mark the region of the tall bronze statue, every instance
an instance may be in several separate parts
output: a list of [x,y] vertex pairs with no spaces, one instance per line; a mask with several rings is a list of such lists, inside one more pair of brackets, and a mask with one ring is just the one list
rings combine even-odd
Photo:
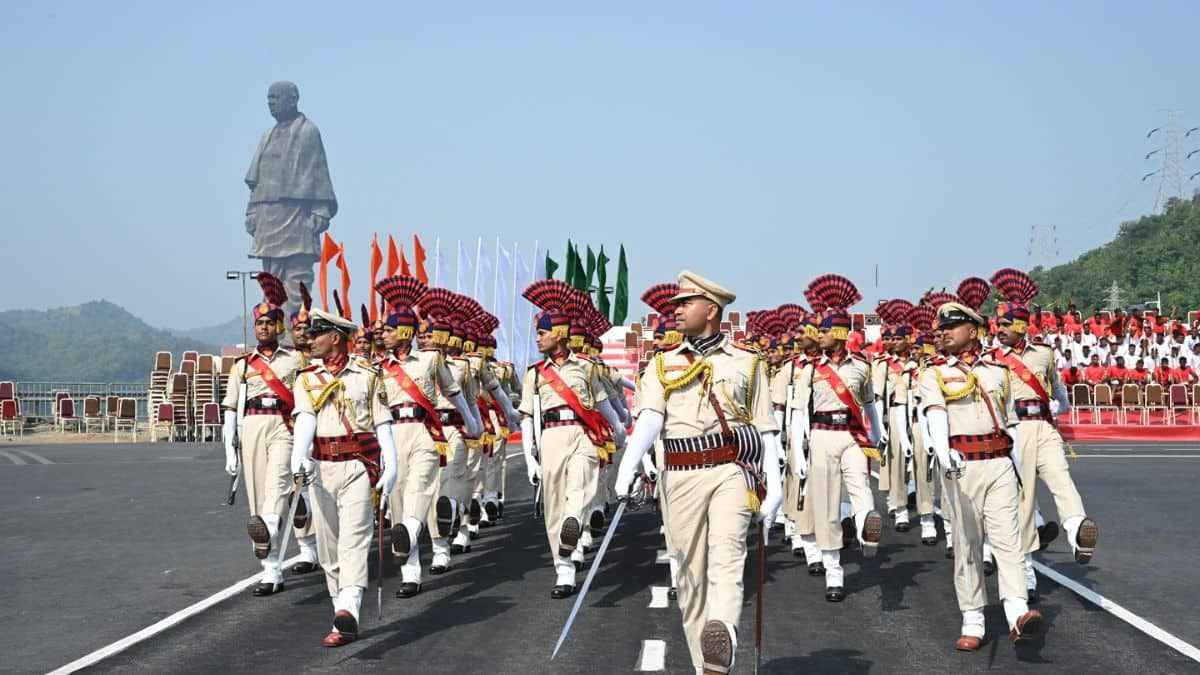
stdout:
[[254,238],[248,257],[262,259],[263,270],[283,280],[289,300],[285,313],[289,316],[298,309],[299,283],[303,280],[310,289],[313,285],[313,267],[320,254],[320,235],[328,229],[331,219],[337,212],[337,206],[319,130],[316,125],[297,109],[299,93],[295,84],[284,81],[271,84],[267,97],[269,110],[277,124],[264,134],[253,157],[245,181],[251,191],[246,213],[246,230]]

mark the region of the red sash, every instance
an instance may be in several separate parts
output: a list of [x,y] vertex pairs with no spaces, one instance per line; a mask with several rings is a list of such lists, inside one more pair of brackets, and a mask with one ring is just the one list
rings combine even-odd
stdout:
[[610,451],[606,439],[611,433],[607,426],[607,421],[595,410],[586,410],[577,396],[556,371],[548,366],[545,360],[538,364],[538,372],[550,385],[554,391],[579,418],[586,434],[600,455],[602,462],[607,462]]
[[488,395],[481,395],[476,402],[483,428],[483,432],[480,439],[483,453],[488,457],[492,457],[494,453],[495,443],[495,429],[491,419],[489,400]]
[[401,388],[413,401],[425,411],[424,423],[430,435],[439,454],[441,466],[446,466],[448,450],[447,442],[440,419],[440,415],[416,382],[409,376],[400,363],[394,360],[389,360],[380,365],[383,369]]
[[822,363],[814,363],[815,372],[825,377],[837,397],[846,407],[850,412],[852,424],[850,432],[855,441],[868,457],[878,460],[880,459],[878,451],[870,441],[866,432],[866,426],[862,414],[862,409],[835,370],[827,361]]
[[294,408],[295,402],[293,391],[287,387],[270,367],[268,362],[257,353],[247,354],[246,361],[247,365],[257,373],[268,387],[285,405],[286,410],[290,411]]
[[1017,354],[1010,352],[1006,354],[998,349],[993,352],[994,356],[1010,368],[1021,380],[1025,384],[1032,389],[1044,405],[1048,406],[1050,399],[1049,394],[1036,376]]

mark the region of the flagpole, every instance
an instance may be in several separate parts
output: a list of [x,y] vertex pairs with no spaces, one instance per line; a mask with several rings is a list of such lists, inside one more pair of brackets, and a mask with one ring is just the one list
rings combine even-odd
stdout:
[[440,245],[440,237],[437,237],[435,243],[435,273],[434,286],[436,287],[441,286],[440,281],[440,264],[441,260]]
[[461,239],[457,241],[457,254],[455,282],[455,291],[461,294],[462,290],[459,286],[459,282],[462,277],[462,272],[461,268],[462,262],[462,244]]
[[[529,352],[530,345],[532,342],[532,337],[536,332],[533,321],[534,313],[534,307],[530,304],[526,325],[527,337],[525,341],[525,360],[522,365],[526,367],[534,360]],[[535,240],[534,250],[532,260],[535,267],[532,267],[534,279],[540,278],[536,271],[537,258],[540,248],[539,240]]]
[[477,299],[480,294],[478,285],[479,281],[479,272],[482,247],[482,237],[477,238],[477,254],[475,263],[473,287],[471,295]]
[[[516,320],[515,310],[519,293],[525,289],[517,289],[517,257],[519,254],[519,243],[514,241],[512,258],[513,278],[511,286],[512,297],[511,300],[511,310],[509,314],[509,321],[511,322]],[[508,342],[508,348],[509,352],[507,360],[511,363],[515,361],[516,350],[513,341],[513,337],[518,334],[515,326],[510,326],[505,328],[509,337]]]

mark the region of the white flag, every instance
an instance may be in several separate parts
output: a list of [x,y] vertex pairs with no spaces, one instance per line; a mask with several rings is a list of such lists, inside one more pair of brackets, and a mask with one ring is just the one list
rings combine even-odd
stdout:
[[458,243],[458,261],[456,285],[455,291],[460,294],[468,292],[471,288],[470,276],[471,270],[471,263],[467,251],[463,248],[461,240]]
[[497,238],[497,262],[496,279],[493,297],[493,312],[500,321],[496,334],[497,344],[497,359],[505,361],[512,361],[512,352],[509,337],[512,333],[513,312],[515,308],[515,297],[513,269],[511,257],[507,249],[501,247]]
[[433,283],[433,287],[439,287],[449,283],[450,277],[449,267],[446,260],[440,244],[440,238],[436,239],[435,260],[435,276]]
[[487,310],[495,314],[495,309],[491,306],[493,293],[490,292],[495,282],[490,262],[482,247],[482,240],[480,239],[477,245],[477,254],[475,276],[472,296]]
[[[526,367],[535,360],[538,353],[536,345],[536,332],[534,328],[534,318],[537,308],[520,295],[534,279],[534,275],[522,256],[518,252],[515,256],[514,292],[517,296],[512,336],[513,361],[518,367],[517,372],[523,372]],[[535,266],[540,252],[539,242],[535,242],[532,259]],[[544,277],[544,265],[537,275],[538,279]]]

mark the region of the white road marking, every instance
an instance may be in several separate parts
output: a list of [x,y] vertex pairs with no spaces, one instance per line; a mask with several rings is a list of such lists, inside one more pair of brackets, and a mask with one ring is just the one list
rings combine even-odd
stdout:
[[666,608],[670,605],[668,592],[669,588],[665,586],[651,586],[651,600],[647,608]]
[[18,456],[9,452],[5,451],[0,451],[0,457],[3,457],[9,460],[16,465],[25,465],[29,464],[25,460]]
[[662,550],[658,550],[656,556],[656,564],[668,564],[668,555],[666,549]]
[[13,450],[12,452],[18,453],[39,463],[45,465],[53,464],[52,461],[36,453],[26,450]]
[[508,453],[505,458],[511,458],[522,455],[524,451],[515,451],[517,452]]
[[1110,600],[1040,562],[1035,560],[1033,565],[1038,572],[1072,591],[1081,597],[1129,624],[1142,632],[1196,661],[1200,662],[1200,649],[1186,642]]
[[[137,632],[88,654],[53,671],[49,675],[65,675],[91,666],[128,648],[152,637],[242,592],[259,581],[261,572],[240,581]],[[288,567],[301,559],[298,555],[283,562],[282,567]]]
[[665,670],[665,656],[666,648],[665,641],[661,640],[644,640],[639,654],[635,670],[642,672],[655,672]]

